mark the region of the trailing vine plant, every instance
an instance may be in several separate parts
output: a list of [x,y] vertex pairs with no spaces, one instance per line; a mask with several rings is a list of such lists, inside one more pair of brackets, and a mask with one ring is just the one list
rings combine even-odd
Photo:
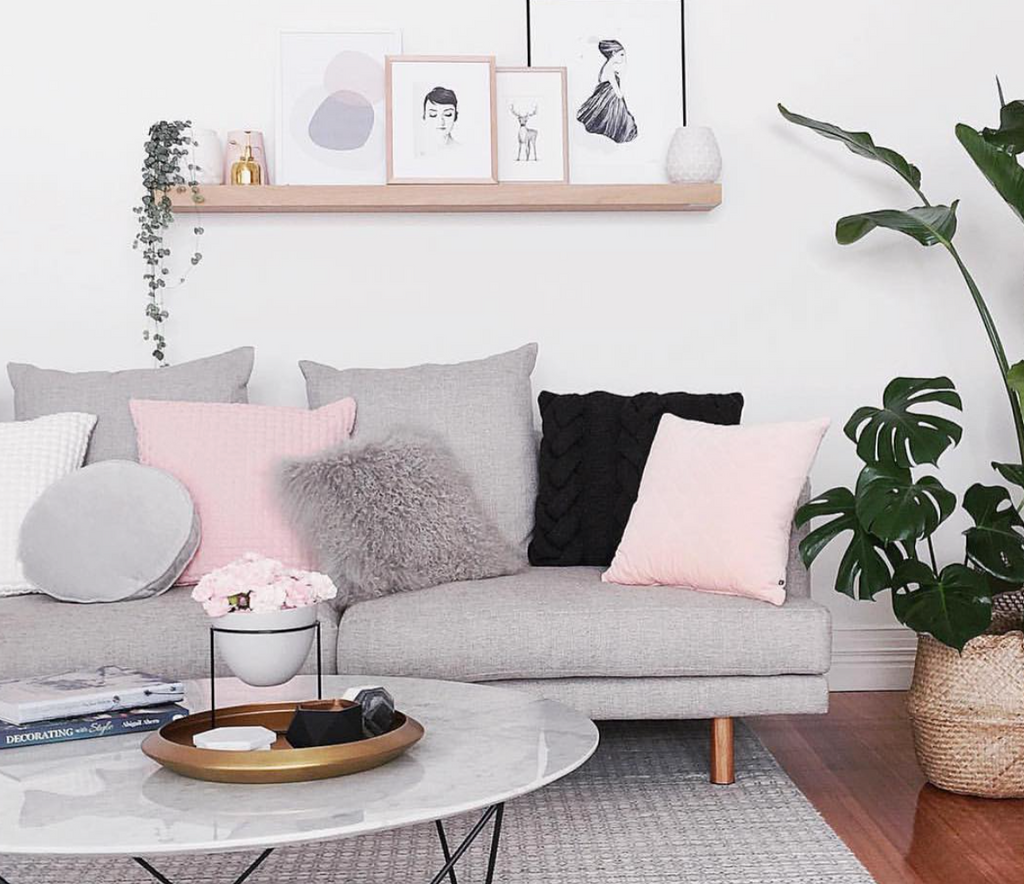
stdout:
[[[142,168],[143,193],[139,205],[133,208],[140,224],[133,243],[134,250],[141,248],[146,271],[143,277],[147,285],[145,314],[149,323],[142,337],[153,346],[151,354],[158,364],[165,365],[167,340],[162,330],[169,314],[163,301],[170,269],[166,263],[172,252],[165,240],[165,234],[175,219],[170,193],[175,189],[179,192],[190,189],[192,202],[197,209],[203,198],[199,191],[197,173],[201,170],[190,160],[190,149],[198,144],[190,138],[191,121],[160,121],[151,126],[144,146],[145,156]],[[198,249],[198,238],[204,231],[198,220],[193,229],[195,241],[189,267],[178,279],[178,285],[184,283],[189,270],[200,262],[202,255]]]

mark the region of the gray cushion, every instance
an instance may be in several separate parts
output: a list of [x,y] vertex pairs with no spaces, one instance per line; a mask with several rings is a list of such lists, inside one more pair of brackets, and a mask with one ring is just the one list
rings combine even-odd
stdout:
[[[209,674],[209,618],[190,594],[190,588],[175,587],[162,595],[149,599],[103,605],[70,605],[39,594],[0,598],[0,680],[90,668],[109,663],[178,679],[203,678]],[[337,615],[329,604],[318,606],[322,632],[324,673],[336,673]],[[302,672],[315,672],[315,646]],[[230,675],[226,664],[218,658],[218,675]]]
[[380,441],[351,441],[313,457],[284,463],[281,488],[285,508],[309,548],[316,551],[319,568],[329,574],[339,591],[339,602],[349,602],[461,580],[469,580],[514,573],[526,564],[481,510],[468,480],[449,450],[435,439],[422,436],[396,433]]
[[130,399],[157,399],[204,402],[247,402],[247,386],[252,370],[255,350],[249,346],[171,367],[110,372],[96,371],[75,373],[39,368],[30,364],[8,363],[8,374],[14,390],[15,419],[24,420],[61,412],[78,411],[97,415],[98,421],[90,442],[86,463],[112,459],[137,460],[136,435],[128,404]]
[[830,664],[830,617],[827,609],[807,598],[791,598],[779,607],[761,601],[669,587],[628,587],[602,583],[600,567],[532,568],[518,575],[474,582],[443,585],[414,593],[358,603],[343,614],[339,638],[338,669],[355,674],[407,675],[471,681],[589,677],[644,677],[813,674],[826,673]]
[[110,602],[149,597],[166,591],[178,579],[198,547],[200,538],[199,519],[188,490],[167,472],[128,461],[112,460],[85,467],[53,483],[33,505],[22,524],[19,553],[27,578],[46,594],[68,602]]
[[379,438],[398,428],[413,428],[440,437],[451,449],[470,480],[486,516],[494,522],[509,541],[524,553],[532,530],[537,483],[537,452],[534,432],[531,375],[537,357],[537,344],[530,344],[516,350],[484,359],[451,365],[427,365],[398,369],[351,369],[342,371],[306,360],[299,365],[306,379],[309,405],[312,409],[351,395],[357,402],[355,437]]

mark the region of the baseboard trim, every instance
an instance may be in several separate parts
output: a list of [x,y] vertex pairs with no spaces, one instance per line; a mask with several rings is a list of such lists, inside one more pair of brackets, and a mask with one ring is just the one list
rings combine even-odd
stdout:
[[828,676],[830,691],[904,690],[909,687],[913,671],[917,637],[914,632],[899,627],[873,628],[837,629],[833,635],[832,668]]

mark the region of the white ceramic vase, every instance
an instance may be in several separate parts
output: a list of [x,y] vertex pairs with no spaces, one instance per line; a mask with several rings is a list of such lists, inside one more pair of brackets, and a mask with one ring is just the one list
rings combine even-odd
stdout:
[[666,164],[666,169],[669,180],[675,184],[694,183],[712,183],[720,180],[722,169],[722,157],[713,130],[708,127],[680,127],[675,132],[669,148]]
[[198,144],[186,144],[187,155],[181,159],[180,170],[186,181],[190,180],[189,162],[195,166],[195,180],[201,185],[216,185],[224,183],[224,151],[216,131],[209,129],[192,128],[183,130],[183,136],[190,139]]
[[314,624],[317,618],[316,605],[267,613],[234,612],[216,619],[212,624],[219,629],[237,630],[237,632],[216,632],[216,645],[221,658],[239,679],[252,686],[271,686],[286,683],[299,672],[307,658],[315,635],[315,629],[273,634],[261,634],[261,630],[293,629]]

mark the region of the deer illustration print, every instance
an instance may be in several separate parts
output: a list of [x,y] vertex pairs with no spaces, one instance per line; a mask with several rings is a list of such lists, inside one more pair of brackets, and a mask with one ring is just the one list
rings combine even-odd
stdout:
[[510,111],[517,119],[520,125],[518,136],[518,151],[516,161],[537,161],[537,146],[536,146],[538,130],[527,127],[527,121],[538,112],[536,103],[528,113],[520,113],[513,102],[510,106]]

